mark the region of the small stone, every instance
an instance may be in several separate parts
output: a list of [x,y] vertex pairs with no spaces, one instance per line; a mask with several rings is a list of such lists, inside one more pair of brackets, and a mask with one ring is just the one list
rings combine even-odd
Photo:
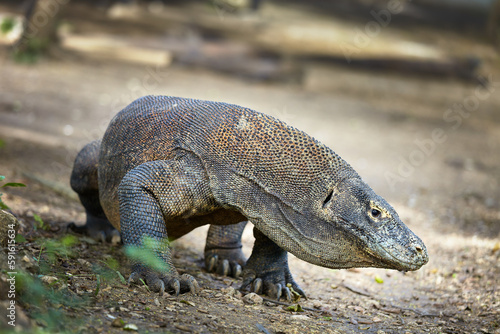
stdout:
[[232,299],[228,305],[239,306],[243,306],[244,304],[244,302],[240,299],[232,298]]
[[320,302],[322,301],[316,300],[314,301],[313,302],[313,307],[317,309],[321,309],[321,308],[323,304]]
[[88,261],[84,259],[81,259],[81,258],[77,260],[81,265],[89,268],[92,267],[91,263]]
[[58,278],[54,276],[51,276],[45,275],[40,277],[41,281],[48,284],[51,284],[59,280],[58,279]]
[[310,318],[306,315],[292,315],[289,317],[293,320],[303,321],[304,320],[309,320]]
[[234,297],[238,299],[241,299],[243,297],[242,293],[238,290],[235,290]]
[[124,322],[121,318],[117,318],[113,320],[111,324],[112,327],[116,327],[119,328],[124,327],[125,323]]
[[371,320],[375,323],[383,322],[382,321],[382,319],[376,316]]
[[248,294],[243,297],[243,300],[245,303],[258,305],[263,304],[263,298],[258,295],[257,294],[252,292]]
[[192,332],[192,329],[190,327],[180,324],[174,324],[174,328],[175,327],[180,330],[182,331],[191,332]]
[[233,287],[226,287],[228,288],[223,288],[221,289],[222,293],[224,293],[226,295],[230,296],[234,296],[234,295],[236,291]]
[[134,324],[128,324],[123,327],[124,330],[133,331],[138,331],[138,327]]

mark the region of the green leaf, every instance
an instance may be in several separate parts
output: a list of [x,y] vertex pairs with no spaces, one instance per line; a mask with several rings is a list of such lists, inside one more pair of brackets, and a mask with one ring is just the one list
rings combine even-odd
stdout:
[[1,186],[0,188],[11,187],[26,187],[26,185],[22,183],[18,183],[10,182],[12,183],[7,183]]
[[117,270],[116,272],[119,278],[121,283],[123,284],[127,284],[127,282],[121,273]]
[[291,283],[287,283],[287,285],[286,285],[289,289],[292,294],[293,302],[299,302],[301,297],[301,295],[293,289],[292,285]]
[[287,307],[288,312],[289,311],[296,312],[304,312],[304,311],[301,306],[300,304],[295,304],[297,305],[291,305]]
[[383,279],[378,275],[375,276],[375,281],[380,284],[384,283]]
[[33,216],[35,221],[38,223],[38,226],[35,225],[35,230],[38,227],[44,230],[48,230],[50,227],[49,225],[45,224],[41,217],[39,215],[35,214]]
[[325,317],[324,315],[323,320],[330,321],[332,320],[332,317],[326,316]]
[[15,19],[12,17],[7,17],[3,19],[0,24],[0,32],[5,35],[12,31],[14,29],[15,25]]
[[143,248],[139,246],[127,246],[125,249],[125,254],[131,259],[139,263],[144,266],[148,267],[160,272],[168,272],[169,268],[168,264],[166,263],[156,255],[156,252],[150,249]]
[[[1,199],[0,197],[0,209],[4,210],[8,210],[10,209]],[[1,197],[1,193],[0,195]]]
[[2,175],[0,175],[0,181],[3,181],[6,177]]
[[23,243],[27,241],[24,236],[18,233],[15,238],[15,242],[18,243]]
[[195,304],[192,302],[185,300],[180,300],[180,302],[191,306],[195,307]]
[[0,139],[0,149],[4,147],[5,145],[5,141],[2,139]]
[[165,273],[170,271],[169,265],[161,258],[159,254],[162,250],[167,249],[169,243],[168,239],[162,240],[156,239],[149,237],[145,236],[142,240],[142,245],[130,245],[125,248],[125,254],[134,261],[159,272]]
[[101,277],[100,275],[96,275],[97,282],[96,286],[96,290],[94,292],[94,296],[97,296],[100,290],[101,282]]
[[61,240],[61,242],[62,246],[67,247],[71,247],[78,243],[78,241],[79,241],[77,237],[72,235],[65,235]]

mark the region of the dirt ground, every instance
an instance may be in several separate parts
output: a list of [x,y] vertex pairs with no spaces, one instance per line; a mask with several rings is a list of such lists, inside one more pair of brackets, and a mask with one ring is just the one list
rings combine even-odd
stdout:
[[[344,66],[311,62],[304,64],[302,82],[278,83],[251,81],[205,69],[174,64],[165,68],[92,60],[62,52],[55,58],[42,59],[35,65],[18,64],[9,58],[3,48],[0,69],[0,172],[8,182],[24,182],[27,188],[6,188],[2,198],[21,222],[20,234],[27,240],[18,244],[17,264],[45,281],[44,288],[63,297],[18,302],[18,328],[33,332],[35,327],[85,333],[119,333],[126,328],[141,332],[248,333],[500,333],[500,128],[500,63],[496,51],[486,41],[450,31],[421,30],[436,46],[454,49],[459,55],[471,50],[484,61],[480,72],[491,81],[487,86],[451,78],[439,78],[357,70]],[[254,304],[245,301],[237,291],[240,281],[207,273],[203,267],[202,258],[206,228],[200,228],[174,242],[174,262],[179,271],[193,275],[203,288],[199,295],[159,296],[142,287],[130,287],[123,283],[116,270],[126,279],[131,272],[120,246],[99,243],[77,235],[68,254],[56,249],[56,258],[51,260],[44,240],[62,240],[66,234],[65,227],[69,222],[84,223],[84,212],[68,185],[74,156],[84,144],[102,135],[111,117],[134,99],[145,94],[160,94],[231,102],[273,115],[310,134],[332,148],[353,166],[374,190],[383,196],[395,207],[402,219],[427,244],[430,262],[419,271],[406,273],[377,269],[332,270],[314,266],[290,256],[291,271],[309,299],[296,302],[304,312],[296,312],[283,305],[257,298]],[[249,255],[253,244],[250,228],[246,227],[243,250]],[[0,286],[5,287],[7,275],[2,271]],[[8,299],[2,295],[0,302],[4,308]],[[35,219],[38,215],[43,219],[43,226]],[[9,328],[2,320],[0,329]],[[397,27],[392,27],[390,33],[398,33]]]

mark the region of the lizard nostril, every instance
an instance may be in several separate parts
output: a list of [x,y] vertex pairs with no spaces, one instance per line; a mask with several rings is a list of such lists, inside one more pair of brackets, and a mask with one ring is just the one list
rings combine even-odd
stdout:
[[423,248],[419,246],[415,246],[415,250],[420,253],[424,252],[423,251]]

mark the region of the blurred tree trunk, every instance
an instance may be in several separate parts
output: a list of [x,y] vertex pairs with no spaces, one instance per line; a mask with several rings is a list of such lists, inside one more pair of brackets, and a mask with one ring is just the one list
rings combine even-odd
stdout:
[[48,51],[58,43],[57,34],[57,23],[64,8],[71,0],[29,0],[28,5],[24,30],[20,40],[14,46],[14,53],[16,57],[25,58],[20,60],[32,61],[42,54]]

